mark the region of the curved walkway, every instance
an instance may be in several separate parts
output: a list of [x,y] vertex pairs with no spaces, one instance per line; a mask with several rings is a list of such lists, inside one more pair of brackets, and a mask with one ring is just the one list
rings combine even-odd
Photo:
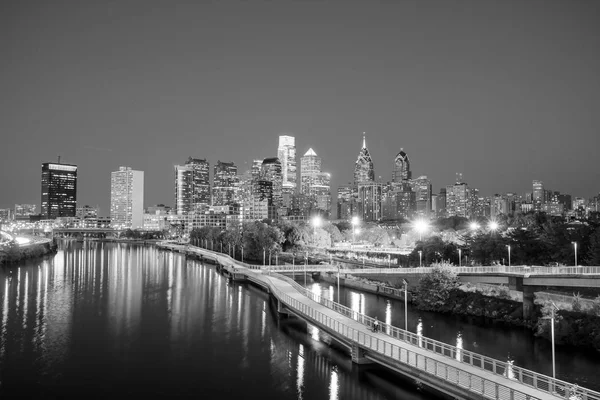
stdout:
[[474,353],[423,337],[395,327],[383,325],[383,333],[373,333],[370,329],[373,319],[348,308],[315,295],[289,278],[282,275],[265,273],[260,266],[254,266],[250,269],[228,256],[193,247],[170,245],[165,247],[194,253],[214,260],[231,273],[243,274],[252,281],[264,287],[294,313],[309,321],[318,327],[324,328],[343,342],[351,343],[364,353],[365,358],[400,372],[411,370],[418,373],[421,380],[429,382],[435,387],[435,382],[448,383],[470,394],[468,398],[513,399],[543,399],[600,400],[600,393],[596,392],[565,382]]

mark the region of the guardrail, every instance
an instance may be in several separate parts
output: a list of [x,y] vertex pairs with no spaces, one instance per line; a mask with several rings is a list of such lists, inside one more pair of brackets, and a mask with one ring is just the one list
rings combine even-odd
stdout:
[[[519,266],[515,267],[501,266],[481,266],[479,267],[448,267],[448,269],[456,273],[462,273],[466,274],[473,273],[509,273],[523,275],[600,275],[600,267],[596,266],[564,267],[537,267]],[[401,274],[420,274],[432,272],[432,267],[421,267],[419,268],[368,268],[352,270],[343,270],[346,271],[354,271],[354,273],[369,274],[384,274],[388,273]]]
[[[600,393],[563,381],[516,366],[509,362],[501,361],[422,336],[379,321],[382,332],[394,338],[417,346],[440,355],[458,360],[466,364],[519,382],[523,384],[548,393],[560,398],[572,400],[600,400]],[[375,319],[318,295],[289,278],[280,274],[273,274],[274,276],[287,282],[308,298],[332,310],[366,325],[372,327]],[[581,397],[570,397],[578,394]],[[514,397],[501,397],[511,399]]]

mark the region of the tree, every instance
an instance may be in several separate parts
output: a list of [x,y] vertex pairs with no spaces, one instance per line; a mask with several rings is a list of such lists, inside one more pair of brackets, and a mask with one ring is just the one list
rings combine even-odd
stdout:
[[263,251],[267,252],[270,250],[276,252],[281,251],[281,246],[285,240],[284,236],[280,229],[275,226],[270,226],[262,222],[244,223],[243,239],[242,237],[245,254],[249,259],[260,260],[263,258]]
[[457,274],[452,271],[448,264],[436,264],[430,273],[424,274],[421,278],[418,285],[415,298],[420,309],[429,310],[436,310],[443,307],[450,297],[450,292],[458,286],[458,279]]
[[590,242],[587,254],[585,261],[587,265],[596,266],[600,266],[600,227],[596,227],[595,231],[590,237]]
[[333,243],[335,242],[339,242],[343,240],[343,236],[338,227],[334,224],[326,224],[323,228],[324,230],[328,232],[331,238],[331,242]]

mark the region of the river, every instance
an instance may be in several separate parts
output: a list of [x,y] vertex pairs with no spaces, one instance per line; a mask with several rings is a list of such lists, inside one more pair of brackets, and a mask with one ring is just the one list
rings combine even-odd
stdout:
[[280,319],[270,306],[267,294],[247,284],[232,284],[216,272],[214,266],[191,260],[180,254],[161,251],[153,247],[114,243],[84,243],[62,242],[56,256],[0,269],[0,398],[89,399],[123,398],[137,396],[148,398],[177,398],[198,397],[208,399],[250,398],[271,399],[392,399],[425,400],[434,397],[413,382],[377,368],[357,368],[347,355],[322,343],[317,330],[294,319]]

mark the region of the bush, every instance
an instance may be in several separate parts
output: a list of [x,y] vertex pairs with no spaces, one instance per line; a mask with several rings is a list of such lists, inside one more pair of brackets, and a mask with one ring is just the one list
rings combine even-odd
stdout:
[[580,293],[574,294],[576,293],[573,293],[572,308],[573,311],[576,312],[581,312],[582,310],[582,306],[581,301],[582,297],[581,297]]
[[458,278],[456,273],[445,263],[438,263],[433,265],[431,272],[423,275],[419,282],[416,292],[417,305],[420,309],[429,310],[441,310],[449,299],[451,291],[458,287]]

